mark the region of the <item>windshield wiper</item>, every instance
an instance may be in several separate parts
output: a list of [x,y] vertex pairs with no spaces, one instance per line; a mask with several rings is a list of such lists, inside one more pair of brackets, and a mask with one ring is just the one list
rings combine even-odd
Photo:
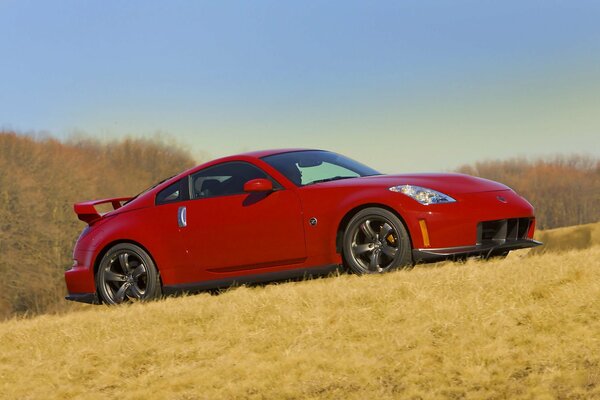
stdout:
[[358,176],[336,176],[334,177],[316,180],[306,184],[307,185],[311,185],[316,183],[320,183],[338,180],[353,178],[355,178]]

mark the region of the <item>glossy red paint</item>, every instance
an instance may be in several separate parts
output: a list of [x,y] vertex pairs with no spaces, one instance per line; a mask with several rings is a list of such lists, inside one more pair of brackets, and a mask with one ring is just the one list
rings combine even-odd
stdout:
[[121,207],[124,202],[131,200],[131,198],[127,197],[117,198],[106,199],[91,201],[80,203],[74,204],[74,210],[77,215],[79,219],[89,224],[92,224],[101,218],[101,216],[98,212],[95,207],[99,205],[106,204],[110,203],[115,210]]
[[253,193],[268,192],[273,191],[273,185],[271,181],[267,179],[262,179],[254,179],[249,181],[244,184],[244,192],[249,193]]
[[[350,216],[366,207],[375,206],[387,209],[399,216],[407,228],[414,251],[433,249],[451,249],[477,245],[478,222],[528,217],[532,221],[526,235],[531,240],[534,230],[534,209],[526,200],[502,184],[461,174],[431,174],[385,175],[340,180],[299,187],[260,158],[297,149],[254,152],[215,160],[181,173],[121,206],[124,198],[103,200],[114,204],[115,210],[102,216],[96,213],[94,207],[98,202],[78,203],[74,208],[80,218],[90,224],[82,233],[74,249],[74,266],[64,274],[71,300],[96,293],[94,276],[98,261],[111,246],[120,242],[130,242],[138,245],[148,252],[159,269],[162,285],[166,287],[224,280],[253,275],[342,264],[339,236]],[[263,178],[245,183],[245,193],[181,201],[156,205],[157,194],[175,183],[207,168],[233,161],[249,163],[267,173],[280,186],[267,188]],[[452,196],[456,203],[423,205],[403,194],[390,191],[389,187],[407,184],[427,187]],[[178,212],[182,206],[187,210],[186,225],[182,227],[178,222]],[[424,242],[419,220],[425,220],[430,244]],[[319,222],[311,224],[312,217]]]

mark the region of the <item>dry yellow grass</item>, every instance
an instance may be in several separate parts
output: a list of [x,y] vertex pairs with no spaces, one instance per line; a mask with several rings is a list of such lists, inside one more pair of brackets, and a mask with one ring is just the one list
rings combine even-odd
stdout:
[[361,277],[346,275],[311,281],[233,289],[217,297],[206,294],[114,308],[98,307],[61,316],[46,316],[0,323],[0,397],[20,399],[140,399],[301,399],[326,398],[339,399],[446,398],[493,399],[600,398],[600,246],[587,249],[535,256],[517,256],[499,260],[423,266],[382,276]]
[[543,242],[544,246],[535,248],[531,254],[539,254],[549,252],[557,252],[566,251],[574,249],[585,249],[596,245],[600,245],[600,222],[595,223],[579,225],[536,232],[535,238]]

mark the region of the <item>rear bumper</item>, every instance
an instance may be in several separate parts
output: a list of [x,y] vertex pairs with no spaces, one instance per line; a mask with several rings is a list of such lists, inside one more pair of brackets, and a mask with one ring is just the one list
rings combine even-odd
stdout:
[[81,250],[76,248],[74,255],[74,263],[72,267],[64,273],[65,282],[67,287],[68,294],[66,297],[67,300],[82,302],[93,304],[100,304],[96,292],[93,268],[93,258],[94,254],[90,251]]
[[543,244],[542,243],[531,239],[520,239],[507,241],[500,243],[488,243],[469,246],[452,247],[444,248],[435,248],[413,249],[412,253],[414,262],[425,262],[436,261],[450,258],[459,257],[480,256],[487,257],[507,251],[535,247]]
[[94,271],[93,267],[94,263],[94,252],[81,248],[78,242],[74,252],[74,262],[70,269],[65,271],[64,276],[69,294],[80,293],[91,293],[96,291],[94,277]]

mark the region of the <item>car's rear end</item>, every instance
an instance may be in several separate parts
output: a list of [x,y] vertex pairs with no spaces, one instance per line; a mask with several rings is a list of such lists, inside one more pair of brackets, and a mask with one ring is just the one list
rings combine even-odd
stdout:
[[80,220],[89,224],[83,230],[76,243],[73,254],[73,264],[69,269],[65,271],[65,280],[68,292],[66,299],[69,300],[90,303],[98,303],[99,301],[96,291],[94,276],[94,263],[99,244],[98,238],[101,237],[103,223],[107,220],[104,219],[111,213],[102,213],[97,210],[102,206],[107,205],[111,205],[113,210],[119,210],[130,198],[112,198],[107,199],[78,203],[74,205],[74,210]]

